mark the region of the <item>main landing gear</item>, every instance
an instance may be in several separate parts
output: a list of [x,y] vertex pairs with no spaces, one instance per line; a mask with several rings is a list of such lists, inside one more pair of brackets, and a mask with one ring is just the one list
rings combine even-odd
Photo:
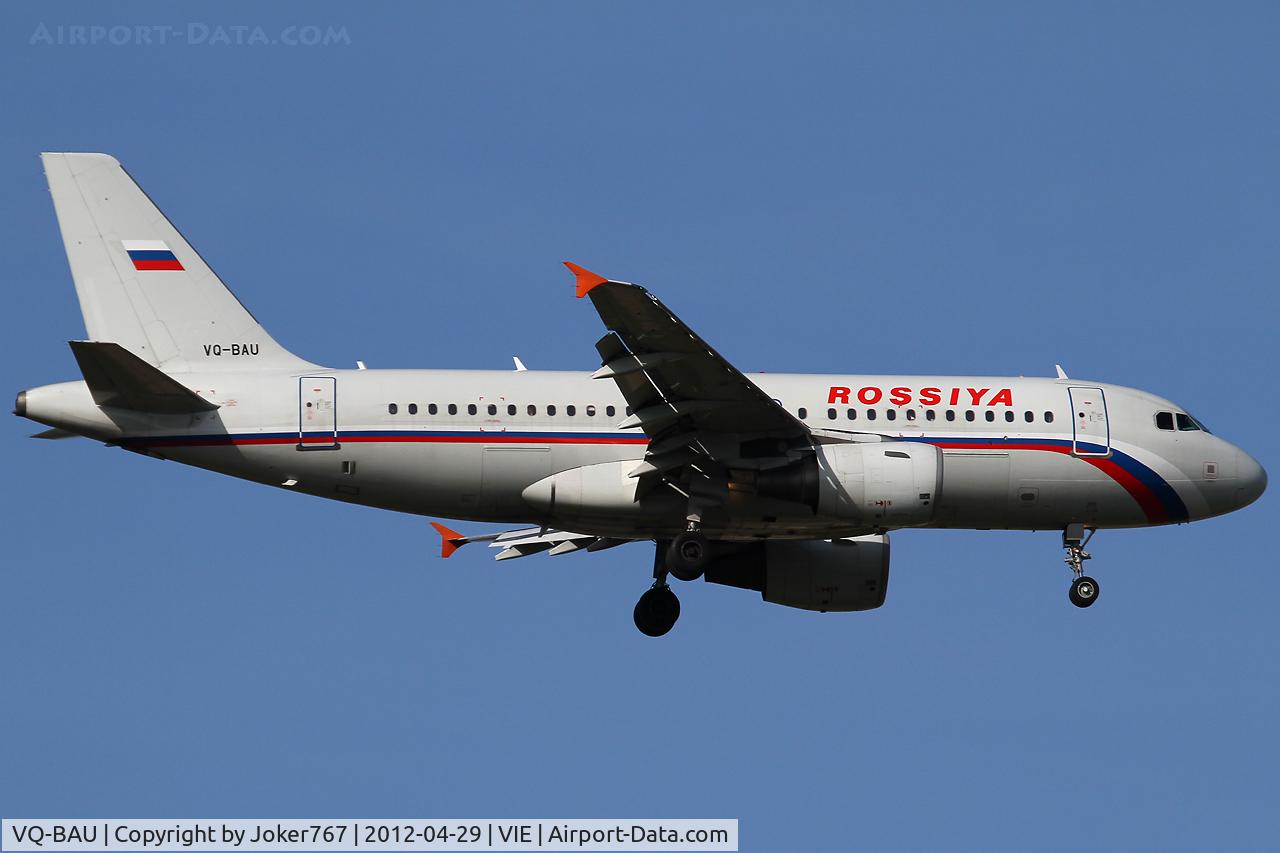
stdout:
[[1092,557],[1084,548],[1096,532],[1093,528],[1086,531],[1083,524],[1070,524],[1065,529],[1063,535],[1063,546],[1067,552],[1064,561],[1073,572],[1074,578],[1069,590],[1069,599],[1076,607],[1085,608],[1091,606],[1097,599],[1099,592],[1099,586],[1096,580],[1084,574],[1083,563]]
[[697,580],[703,573],[709,554],[709,548],[706,536],[696,530],[690,530],[673,539],[667,550],[666,564],[670,573],[679,580],[686,581]]
[[633,616],[637,628],[647,636],[655,637],[664,635],[672,629],[680,614],[680,601],[667,583],[668,575],[682,581],[693,581],[701,577],[709,558],[710,549],[706,537],[691,525],[691,529],[668,543],[660,542],[656,544],[652,587],[643,594],[634,609]]
[[633,615],[636,626],[641,632],[650,637],[663,636],[671,630],[680,615],[680,603],[678,598],[665,581],[655,581],[654,585],[642,595],[635,607]]

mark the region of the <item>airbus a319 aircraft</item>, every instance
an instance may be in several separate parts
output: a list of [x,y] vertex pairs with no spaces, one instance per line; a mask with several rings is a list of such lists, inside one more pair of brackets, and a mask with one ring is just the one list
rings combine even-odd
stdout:
[[1069,599],[1080,608],[1095,603],[1099,584],[1083,572],[1088,538],[1097,530],[1178,524],[1232,512],[1258,499],[1267,484],[1262,466],[1174,403],[1144,391],[1059,375],[1054,378],[742,374],[642,286],[604,278],[569,262],[578,296],[590,299],[607,332],[595,345],[601,365],[596,371],[501,371],[332,369],[307,362],[278,345],[113,157],[103,154],[47,153],[42,158],[89,339],[69,343],[84,379],[19,392],[14,413],[50,427],[38,437],[86,436],[120,448],[294,491],[419,515],[522,526],[507,533],[467,536],[436,523],[445,557],[468,542],[487,542],[501,559],[596,550],[641,540],[655,543],[652,584],[633,609],[636,626],[650,637],[668,633],[681,610],[667,579],[697,580],[758,591],[767,602],[818,612],[877,609],[886,600],[891,531],[910,528],[1059,530],[1072,578]]

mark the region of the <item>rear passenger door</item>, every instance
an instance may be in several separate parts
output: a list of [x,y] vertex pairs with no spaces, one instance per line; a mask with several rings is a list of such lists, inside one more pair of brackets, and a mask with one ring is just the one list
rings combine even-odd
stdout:
[[336,378],[329,376],[304,376],[299,379],[299,448],[308,450],[335,449],[339,448],[336,415]]

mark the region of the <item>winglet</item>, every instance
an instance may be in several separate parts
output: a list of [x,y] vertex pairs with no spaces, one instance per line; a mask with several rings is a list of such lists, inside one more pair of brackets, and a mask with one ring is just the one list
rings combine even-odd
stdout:
[[446,559],[452,555],[461,545],[466,544],[467,538],[437,522],[431,522],[431,526],[442,536],[442,547],[441,556]]
[[587,295],[589,291],[601,284],[605,283],[609,280],[580,266],[565,260],[564,265],[576,275],[576,297],[581,298]]

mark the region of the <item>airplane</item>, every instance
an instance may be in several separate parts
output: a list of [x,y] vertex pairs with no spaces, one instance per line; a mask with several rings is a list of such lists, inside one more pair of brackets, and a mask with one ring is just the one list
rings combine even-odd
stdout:
[[488,543],[498,560],[599,550],[641,540],[655,544],[651,583],[632,611],[636,627],[650,637],[669,633],[681,606],[668,580],[697,580],[755,591],[767,602],[813,611],[849,612],[879,608],[886,598],[892,531],[921,528],[1059,531],[1072,578],[1067,597],[1081,609],[1097,601],[1099,584],[1083,571],[1096,530],[1181,524],[1233,512],[1259,499],[1268,481],[1260,464],[1168,399],[1133,388],[1070,378],[1059,366],[1054,377],[743,374],[648,291],[636,284],[606,278],[568,261],[578,297],[590,300],[607,332],[594,344],[602,365],[593,371],[508,370],[329,369],[295,356],[274,340],[112,156],[91,153],[44,153],[42,159],[88,336],[69,343],[83,378],[19,392],[14,413],[48,427],[38,438],[88,437],[115,447],[305,494],[429,517],[521,525],[503,533],[467,536],[434,521],[444,558],[472,541]]

